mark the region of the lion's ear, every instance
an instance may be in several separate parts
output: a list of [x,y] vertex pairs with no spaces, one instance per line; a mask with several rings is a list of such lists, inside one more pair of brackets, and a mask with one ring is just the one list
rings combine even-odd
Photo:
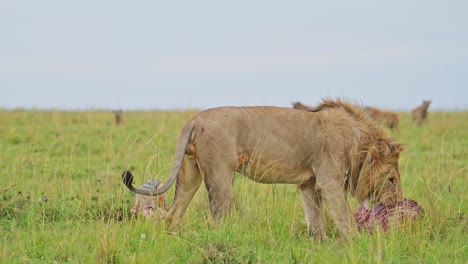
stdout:
[[391,144],[390,149],[391,150],[390,155],[394,156],[399,157],[400,152],[404,150],[405,148],[405,146],[401,144]]
[[401,144],[394,144],[395,150],[396,151],[399,153],[405,149],[405,145]]

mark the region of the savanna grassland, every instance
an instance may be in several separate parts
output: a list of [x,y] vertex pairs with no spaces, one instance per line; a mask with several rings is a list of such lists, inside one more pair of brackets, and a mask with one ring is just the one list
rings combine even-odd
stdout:
[[[124,112],[124,126],[115,126],[112,112],[95,111],[76,112],[0,110],[0,261],[4,263],[277,263],[468,263],[467,193],[468,173],[468,112],[429,112],[429,123],[419,126],[412,124],[409,113],[400,113],[401,123],[399,131],[389,133],[407,146],[401,156],[400,167],[405,196],[417,201],[425,210],[424,217],[410,226],[387,233],[378,232],[373,235],[362,233],[359,237],[347,241],[334,237],[331,242],[320,242],[309,239],[303,214],[301,198],[295,185],[264,185],[255,183],[238,175],[236,181],[234,208],[223,224],[215,228],[210,223],[209,208],[206,190],[202,186],[187,211],[181,233],[174,235],[166,233],[164,223],[158,223],[153,219],[133,219],[130,212],[135,196],[122,185],[120,176],[124,169],[131,168],[136,176],[136,186],[149,179],[166,180],[171,169],[176,140],[181,126],[197,111],[163,112]],[[330,224],[327,232],[332,237],[338,236],[337,230]],[[352,209],[356,211],[358,204],[350,197]],[[173,187],[168,194],[170,204],[174,191]]]

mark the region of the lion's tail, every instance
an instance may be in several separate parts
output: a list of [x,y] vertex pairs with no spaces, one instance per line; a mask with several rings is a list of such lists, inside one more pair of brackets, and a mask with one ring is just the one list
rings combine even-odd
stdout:
[[176,150],[173,167],[170,175],[168,179],[164,183],[162,187],[153,192],[152,191],[135,188],[133,185],[133,176],[131,172],[127,170],[122,174],[122,180],[126,187],[135,193],[145,195],[152,196],[156,196],[160,195],[164,193],[172,186],[174,182],[177,178],[183,161],[184,156],[186,152],[186,148],[189,143],[194,126],[195,126],[193,121],[188,122],[182,130],[178,140]]

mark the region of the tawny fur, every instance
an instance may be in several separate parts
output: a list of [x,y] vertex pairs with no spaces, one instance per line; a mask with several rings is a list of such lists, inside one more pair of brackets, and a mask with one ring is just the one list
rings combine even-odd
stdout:
[[365,109],[371,118],[377,122],[382,124],[391,129],[398,129],[399,127],[399,118],[398,114],[391,111],[384,110],[374,107],[365,107]]
[[206,110],[198,114],[184,125],[177,144],[173,169],[164,186],[155,193],[146,192],[132,186],[132,174],[128,171],[123,174],[123,181],[130,190],[144,195],[158,195],[167,191],[177,179],[174,201],[166,219],[169,231],[178,231],[183,216],[189,204],[203,181],[208,191],[212,217],[217,224],[231,206],[236,171],[254,181],[262,183],[286,183],[298,185],[302,195],[306,221],[311,234],[320,239],[327,239],[323,203],[327,206],[332,217],[343,237],[349,237],[357,234],[354,218],[347,201],[348,191],[361,202],[365,199],[376,203],[393,204],[402,199],[402,194],[398,164],[399,155],[402,147],[386,136],[382,129],[372,122],[362,108],[340,100],[325,100],[320,106],[304,111],[289,108],[267,107],[223,107]]
[[431,102],[431,100],[426,101],[424,100],[422,105],[419,106],[412,110],[412,113],[413,121],[420,125],[426,121],[427,120],[428,112],[428,108]]

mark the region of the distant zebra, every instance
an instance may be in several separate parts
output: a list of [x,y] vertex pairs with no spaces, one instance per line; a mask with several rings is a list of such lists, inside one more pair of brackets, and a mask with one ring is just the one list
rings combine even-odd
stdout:
[[423,104],[412,110],[412,114],[413,120],[414,121],[419,125],[420,125],[427,120],[428,112],[428,108],[431,102],[431,100],[425,101],[424,99]]

